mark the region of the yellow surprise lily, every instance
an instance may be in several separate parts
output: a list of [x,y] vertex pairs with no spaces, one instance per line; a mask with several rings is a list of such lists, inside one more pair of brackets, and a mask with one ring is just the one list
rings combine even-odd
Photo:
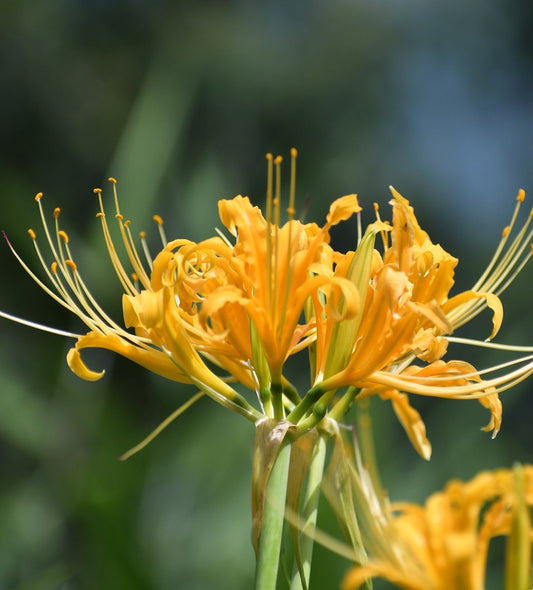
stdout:
[[[264,417],[290,421],[298,434],[320,424],[325,417],[339,421],[353,402],[375,394],[390,400],[399,419],[418,452],[429,459],[431,449],[422,419],[409,402],[408,394],[479,400],[492,413],[488,428],[496,434],[501,424],[501,405],[498,394],[533,373],[531,355],[481,372],[462,360],[444,361],[448,342],[463,342],[531,353],[532,349],[461,340],[451,334],[488,306],[493,314],[492,338],[498,331],[504,314],[499,297],[532,256],[528,246],[531,239],[530,217],[516,233],[514,227],[525,194],[520,191],[514,215],[488,268],[470,290],[451,296],[457,261],[421,229],[409,201],[392,188],[392,224],[382,220],[376,206],[376,220],[361,231],[359,199],[351,193],[332,202],[323,225],[295,220],[295,181],[296,149],[291,152],[291,187],[285,222],[281,222],[281,157],[268,156],[267,200],[265,214],[244,196],[218,201],[219,215],[225,232],[196,243],[186,239],[167,240],[160,216],[155,216],[163,246],[154,258],[148,250],[143,231],[140,250],[119,207],[115,179],[110,178],[114,193],[115,217],[126,259],[120,258],[106,216],[101,189],[96,189],[102,231],[112,264],[123,289],[123,323],[116,321],[104,312],[84,282],[71,252],[68,234],[59,226],[60,210],[54,210],[54,229],[49,229],[42,205],[42,192],[37,195],[48,253],[41,251],[35,230],[29,231],[47,279],[41,280],[9,245],[25,270],[51,297],[78,316],[89,329],[87,334],[63,333],[0,312],[1,316],[77,339],[67,358],[70,368],[83,379],[98,380],[104,373],[88,369],[80,355],[85,348],[109,349],[162,376],[194,385],[217,401],[256,422]],[[288,357],[306,348],[309,354],[311,381],[309,392],[301,396],[290,383],[285,367]],[[358,236],[355,250],[344,253],[336,251],[330,244],[330,228],[357,214]],[[231,386],[229,381],[239,381],[258,397],[256,404]],[[381,238],[381,252],[375,243]]]
[[[368,539],[365,546],[372,547],[367,564],[355,567],[345,576],[342,590],[357,590],[367,578],[381,577],[406,590],[484,590],[489,544],[495,536],[507,537],[505,590],[526,590],[530,588],[531,544],[533,537],[530,514],[533,503],[533,466],[527,466],[483,472],[467,482],[456,480],[449,482],[445,489],[430,496],[423,506],[408,503],[378,504],[373,499],[372,503],[375,519],[381,523],[368,529],[372,539]],[[373,535],[380,528],[379,535]]]
[[[351,280],[357,287],[362,304],[357,315],[340,319],[325,311],[324,298],[314,297],[314,315],[317,325],[315,382],[306,399],[291,415],[299,419],[309,413],[313,403],[329,404],[338,388],[353,387],[356,400],[376,394],[391,401],[397,415],[418,452],[426,459],[430,457],[432,447],[426,437],[424,425],[417,411],[409,405],[408,393],[459,399],[477,399],[491,411],[491,419],[486,429],[497,433],[501,423],[501,403],[496,394],[532,374],[531,357],[525,357],[520,367],[503,373],[504,365],[479,372],[471,365],[462,361],[442,361],[449,341],[464,342],[450,335],[453,331],[477,315],[488,306],[494,314],[491,338],[497,333],[503,319],[503,309],[499,296],[525,264],[531,255],[528,245],[531,238],[530,216],[506,250],[505,243],[513,226],[508,227],[489,267],[473,288],[454,296],[449,295],[454,283],[454,270],[458,261],[440,246],[432,243],[427,233],[420,228],[409,202],[392,188],[393,225],[378,220],[368,228],[355,253],[349,253],[337,263],[336,274]],[[382,235],[383,255],[371,250],[374,235]],[[330,415],[338,419],[346,407],[344,401],[331,411]],[[520,190],[513,225],[524,196]],[[483,376],[494,370],[500,373],[487,379]],[[464,341],[470,344],[487,345],[483,342]]]

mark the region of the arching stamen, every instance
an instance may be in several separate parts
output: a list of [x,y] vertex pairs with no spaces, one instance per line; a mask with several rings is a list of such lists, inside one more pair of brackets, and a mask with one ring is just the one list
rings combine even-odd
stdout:
[[289,205],[287,209],[287,214],[289,222],[293,219],[296,212],[295,209],[295,203],[296,181],[296,161],[298,153],[296,148],[291,148],[291,167],[290,184]]
[[31,328],[61,336],[67,337],[69,338],[78,339],[82,337],[82,335],[71,332],[65,331],[47,326],[39,323],[24,319],[7,313],[0,310],[0,317]]
[[103,205],[102,196],[102,191],[100,188],[96,188],[92,191],[97,195],[100,210],[97,214],[101,221],[102,230],[109,257],[111,261],[116,274],[125,292],[131,295],[135,295],[137,291],[131,281],[129,275],[125,270],[117,254],[116,249],[109,230]]
[[516,199],[517,202],[509,225],[504,229],[502,238],[491,260],[482,274],[476,283],[473,287],[473,290],[480,290],[480,287],[492,271],[501,253],[504,248],[510,233],[511,232],[517,218],[521,204],[524,200],[525,196],[523,189],[520,189]]
[[[509,244],[508,243],[520,209],[525,197],[525,192],[521,189],[518,194],[517,201],[510,223],[502,233],[502,237],[487,267],[472,289],[474,291],[481,293],[492,293],[497,296],[501,295],[516,278],[530,259],[532,254],[530,244],[533,234],[533,230],[529,229],[533,215],[533,209],[523,225]],[[477,299],[461,306],[449,313],[449,318],[455,329],[468,322],[487,307],[487,301],[483,299]],[[525,250],[529,247],[528,252],[524,255]]]
[[511,345],[489,341],[484,341],[466,338],[451,336],[445,336],[445,338],[449,343],[468,345],[477,347],[493,349],[514,352],[533,352],[533,346],[527,346]]
[[277,228],[280,224],[280,216],[281,194],[281,164],[283,160],[282,156],[278,155],[274,160],[275,170],[275,190],[273,203],[274,207],[274,223]]
[[[38,286],[56,302],[76,315],[91,330],[106,334],[114,333],[140,347],[147,350],[153,349],[148,339],[139,337],[127,331],[106,314],[98,304],[81,278],[70,251],[68,234],[59,228],[58,222],[60,211],[59,207],[54,210],[57,249],[54,245],[40,201],[43,193],[39,193],[36,197],[41,213],[41,217],[48,244],[52,253],[53,261],[50,267],[46,263],[38,244],[36,233],[33,229],[29,229],[28,233],[33,242],[39,261],[55,291],[42,282],[20,257],[4,234],[6,241],[17,261]],[[77,338],[82,335],[66,332],[18,318],[2,312],[5,317],[26,325],[45,331]],[[98,188],[94,193],[98,194],[102,192]],[[103,216],[102,211],[98,216]]]
[[129,228],[130,221],[123,221],[123,217],[119,210],[119,206],[117,186],[117,181],[113,177],[109,177],[109,182],[111,182],[113,187],[113,192],[116,211],[116,218],[118,222],[121,235],[126,252],[134,271],[138,276],[142,284],[146,287],[147,289],[150,283],[149,278],[142,264],[139,256]]
[[[491,274],[481,286],[482,290],[493,292],[497,294],[503,291],[500,286],[511,272],[516,266],[518,261],[527,247],[533,235],[533,231],[526,232],[531,221],[531,213],[525,223],[508,247],[507,250],[498,264]],[[509,234],[513,227],[510,226]],[[507,239],[507,234],[503,239]]]
[[[523,257],[521,261],[514,269],[511,275],[507,279],[504,284],[500,286],[495,290],[495,294],[498,296],[502,294],[514,281],[521,272],[528,262],[533,255],[533,244],[530,244],[529,250],[527,254]],[[524,242],[524,248],[520,249],[523,251],[526,246]]]
[[130,227],[130,222],[129,220],[123,223],[125,234],[124,244],[138,282],[140,284],[147,290],[150,286],[150,278],[145,270],[136,247],[133,238]]
[[279,267],[279,241],[278,239],[280,220],[281,186],[281,165],[283,158],[279,155],[274,159],[275,173],[275,190],[273,202],[273,213],[274,217],[273,226],[274,231],[273,262],[272,298],[274,325],[277,325],[278,316],[279,308],[278,310],[279,302],[277,297],[278,291]]
[[163,247],[167,247],[168,241],[164,230],[162,217],[158,215],[154,215],[153,218],[157,225]]
[[[440,397],[446,399],[477,399],[500,393],[507,390],[526,379],[533,374],[533,362],[529,361],[525,366],[500,376],[484,381],[472,383],[465,385],[429,385],[419,378],[417,383],[416,376],[396,375],[380,371],[376,373],[374,381],[386,387],[392,387],[407,393],[432,397]],[[456,379],[462,379],[463,375],[456,375]],[[436,381],[436,377],[426,379]]]
[[[43,196],[43,192],[39,192],[35,197],[35,201],[37,202],[39,209],[42,225],[51,251],[54,259],[59,260],[57,252],[53,242],[51,236],[46,219],[41,201]],[[54,209],[54,216],[56,219],[59,212],[59,208]]]
[[139,234],[139,236],[144,254],[147,262],[150,268],[154,267],[153,266],[153,260],[150,253],[146,239],[146,232],[142,230]]
[[285,280],[285,285],[283,301],[281,307],[281,315],[279,319],[278,332],[282,331],[288,306],[289,293],[291,288],[293,272],[294,259],[291,255],[292,241],[293,220],[295,213],[296,174],[296,161],[298,152],[295,148],[291,148],[291,169],[290,186],[289,205],[287,209],[288,222],[288,236],[286,257]]
[[272,273],[272,220],[273,198],[273,156],[270,152],[266,154],[267,164],[267,180],[266,203],[266,217],[267,227],[266,236],[267,278],[267,304],[271,313],[273,308]]
[[[35,283],[48,295],[55,301],[63,307],[76,314],[86,325],[92,329],[93,325],[91,319],[87,317],[71,298],[57,275],[58,262],[55,260],[52,266],[53,270],[49,269],[44,260],[39,247],[35,238],[35,231],[29,230],[30,237],[32,237],[35,249],[42,266],[51,282],[58,292],[55,292],[39,279],[18,254],[4,233],[4,236],[11,251],[21,266]],[[61,272],[67,272],[64,268]],[[52,331],[52,328],[46,331]]]

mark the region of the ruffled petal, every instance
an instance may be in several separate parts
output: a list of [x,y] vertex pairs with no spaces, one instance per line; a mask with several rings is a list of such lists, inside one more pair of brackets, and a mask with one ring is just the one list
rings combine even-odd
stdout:
[[356,194],[349,194],[335,200],[330,207],[326,219],[328,225],[332,226],[350,218],[353,214],[361,211],[362,209],[359,205]]

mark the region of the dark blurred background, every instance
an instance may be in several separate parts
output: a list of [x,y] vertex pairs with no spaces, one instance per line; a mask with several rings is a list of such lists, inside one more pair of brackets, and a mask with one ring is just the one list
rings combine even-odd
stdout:
[[[170,237],[204,238],[217,226],[216,200],[243,192],[262,204],[265,186],[265,151],[286,154],[293,145],[299,149],[298,199],[311,202],[307,218],[322,222],[331,199],[357,191],[370,223],[375,200],[387,218],[390,183],[411,200],[422,224],[434,239],[462,260],[457,273],[457,287],[468,288],[484,268],[511,214],[518,188],[530,189],[533,176],[533,87],[532,4],[528,2],[437,0],[348,0],[267,2],[49,0],[45,2],[4,0],[0,7],[0,225],[25,260],[39,266],[26,230],[39,224],[33,196],[43,190],[48,212],[58,205],[76,257],[97,299],[120,319],[120,287],[105,256],[91,188],[104,185],[108,174],[118,178],[123,212],[140,228],[152,230],[151,214],[162,214]],[[83,382],[70,373],[64,361],[69,341],[0,321],[0,588],[10,590],[124,590],[247,590],[253,581],[249,504],[253,428],[238,417],[203,399],[138,455],[123,464],[116,460],[193,393],[109,354],[86,355],[91,365],[108,371],[98,384]],[[533,460],[530,422],[532,382],[504,394],[504,428],[495,440],[479,430],[489,416],[476,402],[413,399],[425,419],[435,453],[428,464],[415,455],[387,403],[372,403],[383,482],[394,500],[421,500],[452,477],[468,478],[480,469]],[[33,284],[2,243],[0,309],[60,328],[79,332],[80,325]],[[531,267],[503,298],[508,310],[500,341],[531,344]],[[347,563],[317,549],[314,588],[337,588]],[[488,313],[470,334],[485,338],[491,330]],[[337,233],[338,248],[353,248],[353,225],[348,233]],[[494,360],[487,352],[465,351],[480,367]],[[336,533],[335,525],[325,518],[321,526]]]

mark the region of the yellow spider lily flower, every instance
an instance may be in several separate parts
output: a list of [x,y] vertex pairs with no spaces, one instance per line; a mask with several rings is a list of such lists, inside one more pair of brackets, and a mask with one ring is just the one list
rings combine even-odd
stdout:
[[431,495],[423,506],[407,503],[387,504],[373,496],[367,485],[364,489],[368,506],[361,509],[360,514],[371,515],[372,523],[362,528],[368,535],[365,546],[369,548],[368,562],[349,571],[342,585],[343,590],[356,590],[368,578],[381,577],[406,590],[484,590],[487,558],[490,541],[497,536],[507,537],[505,582],[505,590],[530,589],[531,545],[533,537],[530,514],[533,503],[533,466],[529,465],[513,469],[482,472],[468,482],[450,481],[443,491]]
[[[65,334],[77,339],[67,358],[70,368],[83,379],[98,380],[104,373],[91,370],[82,361],[81,350],[95,347],[109,349],[154,372],[174,380],[194,384],[217,401],[256,422],[265,417],[290,420],[300,433],[317,425],[326,416],[339,420],[353,401],[375,394],[389,400],[418,452],[428,459],[431,451],[420,416],[409,404],[408,393],[462,399],[477,399],[492,412],[489,427],[496,434],[502,418],[498,394],[533,373],[532,357],[523,357],[517,369],[511,364],[489,369],[500,372],[488,377],[464,361],[442,361],[449,341],[461,341],[450,334],[488,306],[493,312],[492,338],[498,331],[503,314],[499,296],[530,258],[531,216],[517,233],[513,230],[524,195],[520,191],[516,211],[488,268],[470,290],[450,297],[457,261],[422,230],[408,201],[392,188],[392,224],[382,221],[376,206],[376,219],[363,233],[360,228],[359,205],[356,195],[345,195],[332,203],[323,226],[295,220],[295,180],[296,150],[291,151],[291,184],[286,223],[281,222],[281,157],[268,156],[267,201],[265,215],[244,196],[218,202],[219,216],[230,237],[220,234],[197,243],[184,239],[167,241],[161,217],[154,215],[162,240],[162,250],[152,258],[141,232],[141,250],[136,248],[130,225],[120,212],[115,179],[110,178],[114,193],[115,216],[127,264],[120,258],[106,216],[101,189],[95,189],[102,231],[112,264],[123,289],[123,325],[105,314],[85,284],[71,252],[68,235],[59,225],[60,210],[54,210],[54,230],[49,229],[42,206],[42,193],[36,195],[49,254],[42,253],[34,230],[29,231],[48,282],[39,279],[9,244],[24,269],[51,297],[78,316],[90,331],[86,334]],[[288,357],[305,349],[309,351],[312,378],[311,389],[302,397],[293,389],[284,371]],[[358,214],[358,245],[353,252],[339,253],[330,246],[330,228]],[[229,379],[241,382],[259,397],[259,410],[228,384]],[[0,312],[1,316],[52,331],[48,329]],[[340,387],[348,387],[348,391],[332,404]],[[382,242],[381,254],[375,244],[379,236]]]
[[[352,280],[357,287],[362,304],[357,315],[339,320],[324,311],[323,299],[315,297],[313,303],[317,329],[315,382],[306,399],[291,413],[290,418],[298,420],[310,412],[313,404],[328,405],[338,388],[352,386],[357,400],[376,394],[392,401],[394,409],[415,447],[423,457],[429,458],[431,450],[420,415],[409,404],[407,393],[461,399],[477,399],[491,411],[491,419],[486,429],[497,433],[501,423],[501,405],[497,394],[529,376],[533,371],[531,356],[522,358],[520,367],[505,372],[506,364],[479,373],[471,364],[458,361],[444,362],[440,360],[446,352],[448,341],[462,342],[449,334],[488,307],[493,313],[492,339],[501,325],[503,310],[499,296],[523,267],[532,254],[529,245],[531,239],[530,216],[511,243],[505,247],[525,194],[520,190],[512,223],[504,232],[502,240],[490,265],[473,288],[454,296],[448,295],[454,283],[454,270],[458,261],[440,246],[432,243],[427,233],[420,228],[409,202],[392,188],[393,225],[382,222],[377,213],[378,221],[369,227],[356,252],[347,254],[348,260],[338,262],[335,274]],[[371,252],[372,237],[375,233],[382,236],[383,256]],[[347,406],[343,403],[332,409],[329,415],[338,419]],[[362,249],[366,253],[356,265],[352,264]],[[486,345],[482,342],[462,341],[471,344]],[[493,370],[497,376],[484,377]],[[531,348],[523,347],[523,352],[531,352]]]

